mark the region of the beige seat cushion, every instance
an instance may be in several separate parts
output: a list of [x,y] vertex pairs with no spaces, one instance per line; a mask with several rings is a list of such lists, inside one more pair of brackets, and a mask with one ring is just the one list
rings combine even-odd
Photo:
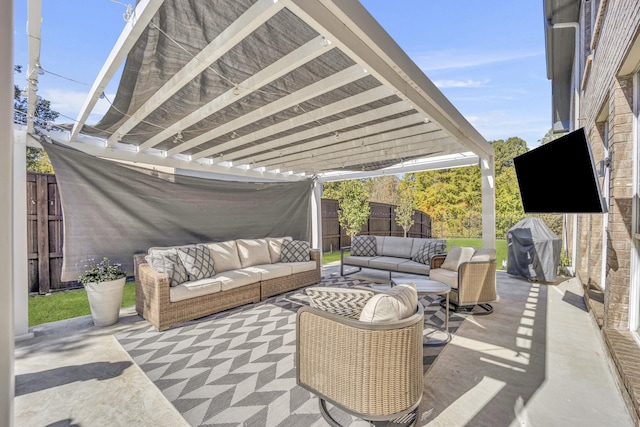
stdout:
[[215,279],[221,282],[222,291],[233,289],[255,283],[258,283],[261,279],[261,272],[251,271],[247,269],[242,269],[240,270],[233,270],[224,272],[216,275]]
[[475,249],[471,247],[463,247],[453,245],[450,249],[441,267],[441,268],[457,272],[460,265],[465,262],[469,262],[471,258],[475,252]]
[[293,274],[309,271],[316,269],[316,261],[306,261],[302,262],[297,262],[283,263],[291,268]]
[[285,263],[278,263],[274,264],[265,264],[256,266],[248,267],[242,270],[247,270],[253,272],[259,272],[261,280],[266,280],[278,278],[288,276],[292,274],[292,269],[290,265]]
[[185,282],[170,288],[170,302],[176,302],[192,298],[194,298],[210,294],[220,292],[222,288],[222,283],[218,280],[214,278],[205,278],[200,280]]
[[486,262],[491,261],[496,259],[496,250],[491,248],[484,248],[480,249],[476,249],[474,254],[471,259],[472,262]]
[[363,322],[373,323],[382,322],[391,322],[400,320],[409,317],[415,313],[418,302],[418,297],[414,284],[402,284],[396,286],[385,292],[378,293],[371,297],[363,309],[360,315],[359,320]]
[[259,265],[271,263],[271,257],[268,243],[266,239],[239,239],[235,241],[237,244],[239,257],[243,268]]
[[381,256],[373,259],[369,261],[368,266],[372,268],[382,269],[386,270],[399,271],[399,265],[408,261],[409,259],[386,256]]
[[236,241],[232,240],[233,241],[228,241],[216,243],[211,243],[207,244],[211,254],[214,264],[214,268],[217,274],[218,273],[242,268],[242,266],[238,252]]
[[437,269],[432,269],[429,273],[429,278],[433,280],[439,281],[445,283],[453,288],[458,289],[458,272],[449,270],[442,268]]

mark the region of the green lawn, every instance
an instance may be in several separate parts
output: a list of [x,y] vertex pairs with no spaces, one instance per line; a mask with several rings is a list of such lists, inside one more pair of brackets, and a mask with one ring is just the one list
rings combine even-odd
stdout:
[[[37,295],[29,296],[28,302],[29,318],[29,327],[37,325],[91,314],[87,295],[85,289],[78,289],[53,293],[49,295]],[[135,281],[130,281],[125,284],[122,303],[122,307],[135,305]]]

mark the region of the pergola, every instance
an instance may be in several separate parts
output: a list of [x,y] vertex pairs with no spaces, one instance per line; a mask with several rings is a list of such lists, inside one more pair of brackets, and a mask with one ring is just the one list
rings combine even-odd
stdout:
[[[179,173],[216,178],[278,181],[315,180],[312,245],[321,246],[320,200],[323,182],[474,165],[482,170],[483,245],[495,248],[494,150],[358,1],[322,0],[226,0],[199,3],[193,10],[185,0],[141,0],[131,12],[120,36],[99,73],[75,122],[64,133],[37,129],[33,120],[37,93],[40,50],[41,0],[28,0],[29,63],[27,72],[29,106],[26,126],[18,126],[13,133],[13,174],[3,182],[3,192],[11,194],[13,242],[3,244],[0,258],[11,261],[15,299],[15,336],[27,335],[26,310],[26,243],[21,240],[26,233],[24,153],[27,145],[55,141],[99,157],[142,164],[172,167]],[[86,119],[124,62],[119,88],[111,108],[99,123],[90,127]],[[6,64],[11,64],[11,25],[4,32],[2,53]],[[2,5],[4,15],[12,16],[11,5]],[[10,71],[3,70],[5,84],[11,81]]]

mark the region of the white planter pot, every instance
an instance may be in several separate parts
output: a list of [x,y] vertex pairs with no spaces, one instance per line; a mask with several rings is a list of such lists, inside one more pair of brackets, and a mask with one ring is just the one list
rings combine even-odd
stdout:
[[95,326],[107,326],[112,325],[118,322],[120,309],[122,302],[123,289],[126,279],[124,276],[123,278],[111,281],[98,283],[92,282],[85,285],[89,301],[91,313],[94,321]]

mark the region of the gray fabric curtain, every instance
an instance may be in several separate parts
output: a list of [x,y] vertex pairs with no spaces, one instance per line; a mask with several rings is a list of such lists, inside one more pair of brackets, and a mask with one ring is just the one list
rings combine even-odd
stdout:
[[165,246],[246,238],[290,236],[300,240],[309,240],[312,181],[265,183],[225,181],[159,173],[102,159],[56,144],[44,144],[55,171],[61,198],[64,218],[64,239],[62,281],[76,281],[89,260],[99,261],[104,257],[122,264],[128,275],[133,275],[133,254],[147,251],[150,246]]

